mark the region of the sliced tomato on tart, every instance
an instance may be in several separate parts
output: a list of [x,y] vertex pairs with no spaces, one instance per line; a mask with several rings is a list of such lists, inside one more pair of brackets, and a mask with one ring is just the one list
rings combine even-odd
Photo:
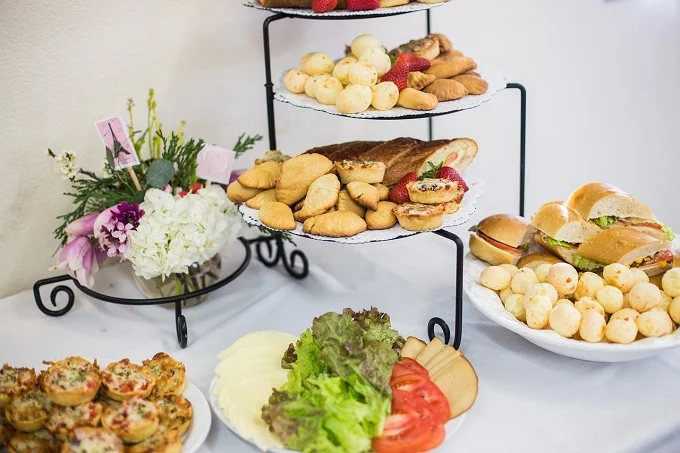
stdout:
[[49,363],[49,367],[41,376],[41,384],[51,401],[55,404],[62,406],[74,406],[92,401],[96,396],[101,383],[101,377],[98,366],[81,357],[70,357],[56,362]]
[[102,372],[102,384],[105,390],[105,394],[112,399],[119,401],[123,401],[131,398],[135,396],[148,397],[154,388],[156,383],[156,379],[152,373],[148,369],[133,363],[128,359],[124,359],[117,362],[110,363]]

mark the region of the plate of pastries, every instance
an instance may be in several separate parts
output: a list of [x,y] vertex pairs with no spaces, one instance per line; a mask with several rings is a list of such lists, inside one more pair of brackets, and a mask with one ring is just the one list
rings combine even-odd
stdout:
[[333,17],[375,15],[391,15],[424,10],[439,6],[450,0],[346,0],[245,0],[243,4],[249,7],[282,13],[293,16],[318,16]]
[[286,71],[276,89],[275,99],[301,107],[338,115],[365,118],[407,117],[428,112],[435,115],[476,107],[490,99],[494,93],[506,87],[508,79],[497,73],[481,74],[474,60],[454,47],[450,39],[443,34],[435,33],[419,39],[415,39],[389,50],[374,35],[364,34],[356,37],[345,49],[345,54],[342,58],[334,60],[325,52],[311,52],[302,56],[297,67]]
[[478,150],[476,142],[468,138],[427,141],[404,137],[386,141],[355,141],[313,148],[293,158],[272,150],[227,187],[227,195],[231,201],[242,204],[239,209],[247,223],[314,239],[351,243],[362,243],[388,240],[465,223],[475,210],[476,200],[482,193],[483,181],[476,178],[463,178],[461,174],[474,159]]
[[117,360],[90,360],[75,356],[53,361],[45,361],[39,369],[20,367],[4,364],[0,372],[0,451],[4,447],[11,453],[27,452],[36,453],[100,452],[161,453],[196,452],[203,443],[210,429],[211,419],[210,409],[200,390],[187,381],[184,364],[162,352],[138,364],[127,359]]
[[487,317],[541,347],[565,356],[592,361],[614,362],[641,359],[680,345],[677,327],[680,322],[680,261],[677,241],[670,227],[658,219],[649,207],[617,187],[604,183],[588,183],[574,190],[566,200],[546,203],[529,219],[507,214],[491,215],[472,228],[464,274],[464,288],[473,305]]

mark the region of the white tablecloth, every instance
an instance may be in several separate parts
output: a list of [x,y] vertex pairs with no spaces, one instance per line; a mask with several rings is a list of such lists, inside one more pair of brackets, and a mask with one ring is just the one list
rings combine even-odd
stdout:
[[[404,336],[415,335],[425,339],[427,322],[432,315],[452,321],[453,305],[455,250],[453,243],[429,233],[388,243],[346,246],[300,239],[296,241],[310,259],[310,275],[302,282],[289,277],[281,265],[270,270],[254,259],[243,275],[203,304],[186,310],[190,345],[182,351],[176,341],[173,310],[158,306],[140,307],[118,306],[95,301],[78,292],[74,308],[62,318],[45,317],[36,307],[30,290],[1,301],[0,362],[33,365],[41,360],[69,355],[142,358],[164,350],[185,363],[189,377],[206,395],[218,353],[243,334],[262,329],[276,329],[298,334],[310,325],[313,317],[326,311],[376,306],[390,314],[394,325]],[[462,348],[479,375],[479,396],[458,433],[439,448],[439,452],[680,452],[680,351],[670,351],[648,360],[618,364],[590,363],[562,357],[543,350],[486,320],[466,301]],[[213,416],[213,427],[201,452],[255,453],[255,449],[237,438]],[[104,269],[97,284],[107,292],[139,297],[129,274],[116,267]],[[244,255],[239,243],[226,250],[232,267]]]

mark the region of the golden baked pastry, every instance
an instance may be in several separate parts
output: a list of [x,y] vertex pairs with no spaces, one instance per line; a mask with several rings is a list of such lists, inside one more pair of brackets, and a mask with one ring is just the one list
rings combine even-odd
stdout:
[[160,409],[160,425],[169,430],[175,430],[181,437],[186,432],[192,423],[193,411],[191,403],[187,399],[177,395],[167,395],[154,401]]
[[281,173],[279,181],[276,187],[276,200],[290,206],[294,204],[305,196],[310,185],[318,178],[329,172],[333,167],[333,163],[327,158],[318,154],[302,154],[284,162],[281,169]]
[[276,185],[281,173],[281,163],[273,161],[267,161],[248,170],[238,177],[237,181],[244,187],[267,190],[276,187]]
[[452,79],[438,79],[424,89],[424,92],[435,95],[439,102],[444,101],[456,100],[461,98],[468,94],[467,88],[460,83]]
[[67,436],[74,428],[86,426],[93,427],[98,427],[103,409],[100,404],[93,402],[87,402],[76,406],[71,407],[65,406],[54,406],[50,412],[48,418],[45,423],[45,428],[54,435],[62,440],[66,440]]
[[296,203],[293,209],[294,212],[300,211],[304,205],[305,199],[307,197],[303,197],[300,201]]
[[25,391],[35,386],[37,382],[37,377],[34,369],[30,368],[15,368],[5,363],[0,370],[0,408],[7,406],[14,395]]
[[269,202],[276,201],[275,193],[275,189],[271,189],[260,192],[252,198],[246,201],[246,206],[247,206],[253,209],[260,209],[264,203]]
[[427,74],[433,75],[440,79],[447,79],[464,73],[470,70],[476,69],[477,65],[471,58],[459,56],[432,66],[424,72]]
[[377,188],[379,193],[379,197],[380,201],[384,201],[388,199],[389,197],[389,188],[383,184],[379,183],[377,184],[373,184],[373,186]]
[[294,230],[296,227],[296,223],[291,210],[289,206],[280,202],[268,202],[263,204],[258,213],[260,221],[265,225],[271,228],[281,230]]
[[369,184],[380,183],[383,181],[386,166],[383,162],[369,161],[359,161],[345,160],[341,162],[334,162],[341,180],[344,185],[354,181],[364,182]]
[[435,95],[422,92],[412,88],[406,88],[400,92],[399,99],[397,104],[402,107],[415,110],[432,110],[437,107],[439,101]]
[[427,37],[422,39],[412,40],[407,43],[402,45],[397,48],[390,51],[391,57],[396,57],[403,53],[407,53],[419,57],[431,60],[437,57],[440,53],[439,42],[437,39]]
[[466,74],[462,74],[455,77],[452,79],[463,85],[467,90],[469,94],[474,95],[480,95],[486,92],[488,88],[488,83],[480,77],[467,73]]
[[399,6],[408,4],[411,0],[380,0],[379,7],[382,8]]
[[437,229],[441,227],[443,223],[444,213],[444,208],[440,205],[429,205],[414,203],[405,203],[407,204],[397,205],[393,210],[401,227],[409,231],[424,231]]
[[360,181],[354,181],[347,184],[346,188],[351,198],[360,205],[369,209],[376,210],[378,202],[380,201],[380,195],[378,189],[371,185]]
[[305,202],[302,208],[299,212],[299,218],[304,220],[310,217],[324,213],[331,207],[335,205],[338,199],[338,194],[340,190],[340,182],[335,174],[327,174],[318,178],[310,185],[305,198]]
[[413,72],[409,72],[407,82],[407,87],[412,88],[418,90],[422,90],[436,80],[436,77],[433,75],[428,75],[418,71]]
[[153,356],[151,360],[143,360],[143,366],[156,378],[156,383],[151,394],[151,398],[158,398],[167,395],[181,395],[184,391],[187,385],[186,370],[184,364],[176,360],[169,355],[163,352],[159,352]]
[[355,213],[348,211],[335,211],[310,218],[305,221],[303,225],[303,231],[312,234],[329,237],[347,237],[355,235],[366,230],[367,226],[365,221]]
[[453,50],[453,45],[449,38],[443,34],[437,33],[433,33],[427,36],[427,37],[432,39],[436,39],[439,44],[440,55],[445,54]]
[[446,0],[415,0],[421,3],[432,4],[441,3],[445,1]]
[[366,208],[360,205],[353,200],[346,189],[344,189],[339,192],[338,200],[334,210],[341,211],[349,211],[354,213],[358,215],[359,217],[364,218],[366,214]]
[[9,453],[52,453],[56,451],[57,447],[57,441],[47,430],[43,429],[28,433],[24,432],[17,432],[11,437],[7,445]]
[[481,74],[479,72],[472,70],[470,71],[468,71],[464,74],[480,77],[481,79]]
[[255,189],[249,188],[242,186],[238,181],[234,181],[227,186],[227,192],[226,192],[228,199],[235,203],[241,203],[246,201],[252,198],[258,194],[263,191],[260,189]]
[[107,396],[115,400],[122,401],[126,400],[135,396],[140,396],[145,398],[150,395],[156,384],[156,380],[152,373],[147,369],[137,364],[131,363],[129,359],[122,359],[121,361],[109,363],[105,369],[101,372],[102,378],[102,385]]
[[397,220],[393,210],[397,205],[395,203],[388,201],[379,201],[377,210],[373,211],[367,211],[365,219],[369,230],[378,230],[390,228],[396,224]]
[[279,150],[270,150],[265,152],[264,156],[261,158],[256,158],[253,165],[259,165],[265,162],[273,161],[282,163],[291,158],[291,156],[284,154]]
[[70,435],[68,440],[63,443],[59,453],[121,453],[125,452],[122,440],[114,434],[109,432],[102,428],[90,427],[79,427],[74,429]]
[[4,411],[0,411],[0,451],[8,443],[10,438],[14,435],[15,431],[10,422],[5,418]]
[[430,204],[436,204],[445,203],[456,199],[462,192],[462,190],[457,182],[453,182],[447,179],[442,179],[426,178],[419,181],[410,181],[406,186],[411,201],[415,203]]
[[159,418],[160,412],[158,406],[154,403],[144,399],[140,396],[136,396],[125,401],[118,408],[110,408],[104,411],[101,420],[103,426],[106,430],[115,434],[127,443],[138,443],[148,438],[154,434],[159,426]]
[[70,357],[52,363],[46,371],[41,376],[41,383],[47,395],[54,404],[65,406],[73,406],[92,401],[96,396],[101,383],[101,378],[98,366],[81,357]]
[[126,453],[181,453],[182,449],[182,445],[180,439],[180,435],[175,431],[159,427],[159,429],[150,437],[139,443],[127,447]]
[[37,431],[43,427],[52,408],[52,403],[44,392],[36,386],[34,388],[18,395],[13,397],[10,403],[5,409],[5,415],[7,419],[17,431],[28,432]]
[[431,66],[437,65],[451,60],[457,57],[464,57],[463,53],[457,50],[451,50],[445,53],[441,53],[438,57],[431,61]]
[[460,204],[454,200],[444,203],[441,204],[442,208],[443,207],[445,214],[450,214],[454,213],[460,209]]

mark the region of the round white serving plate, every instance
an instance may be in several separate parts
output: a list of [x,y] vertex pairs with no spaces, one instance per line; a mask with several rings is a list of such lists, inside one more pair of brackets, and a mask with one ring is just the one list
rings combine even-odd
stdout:
[[560,355],[577,359],[599,362],[621,362],[637,360],[653,356],[667,349],[674,348],[680,346],[680,329],[670,335],[658,338],[644,338],[627,345],[611,343],[589,343],[585,341],[565,338],[554,331],[548,329],[538,330],[530,328],[524,323],[519,321],[505,309],[498,295],[493,291],[479,284],[478,279],[480,272],[489,265],[467,253],[464,260],[464,290],[469,299],[478,311],[497,324],[523,337],[535,345]]
[[[211,382],[209,391],[210,399],[210,404],[213,410],[223,424],[238,437],[257,448],[257,447],[252,440],[241,435],[229,422],[220,410],[217,396],[213,394],[213,389],[218,381],[218,376],[215,376]],[[459,430],[466,416],[466,412],[458,417],[449,421],[445,424],[446,436],[447,441],[455,432]],[[273,453],[298,453],[293,450],[282,448],[271,448],[266,451]]]
[[279,13],[283,13],[290,16],[314,18],[334,18],[339,19],[366,16],[386,16],[403,14],[418,11],[426,10],[440,6],[450,0],[443,0],[442,2],[430,4],[426,3],[413,2],[403,5],[393,7],[379,8],[374,10],[362,11],[336,10],[325,13],[315,13],[312,9],[292,8],[267,8],[261,5],[258,0],[245,0],[242,5],[261,10]]
[[[422,232],[408,231],[402,228],[397,223],[394,227],[384,230],[369,230],[350,237],[332,238],[305,233],[302,228],[302,224],[297,222],[296,230],[287,231],[293,235],[322,241],[352,244],[356,244],[386,241],[414,235]],[[465,177],[466,181],[469,187],[469,191],[465,195],[462,201],[460,208],[457,212],[445,216],[442,228],[446,228],[465,224],[476,210],[476,202],[483,192],[484,181],[475,177]],[[244,221],[250,225],[261,226],[269,229],[273,229],[264,225],[259,219],[258,210],[247,207],[245,204],[241,204],[238,210],[242,213]]]

